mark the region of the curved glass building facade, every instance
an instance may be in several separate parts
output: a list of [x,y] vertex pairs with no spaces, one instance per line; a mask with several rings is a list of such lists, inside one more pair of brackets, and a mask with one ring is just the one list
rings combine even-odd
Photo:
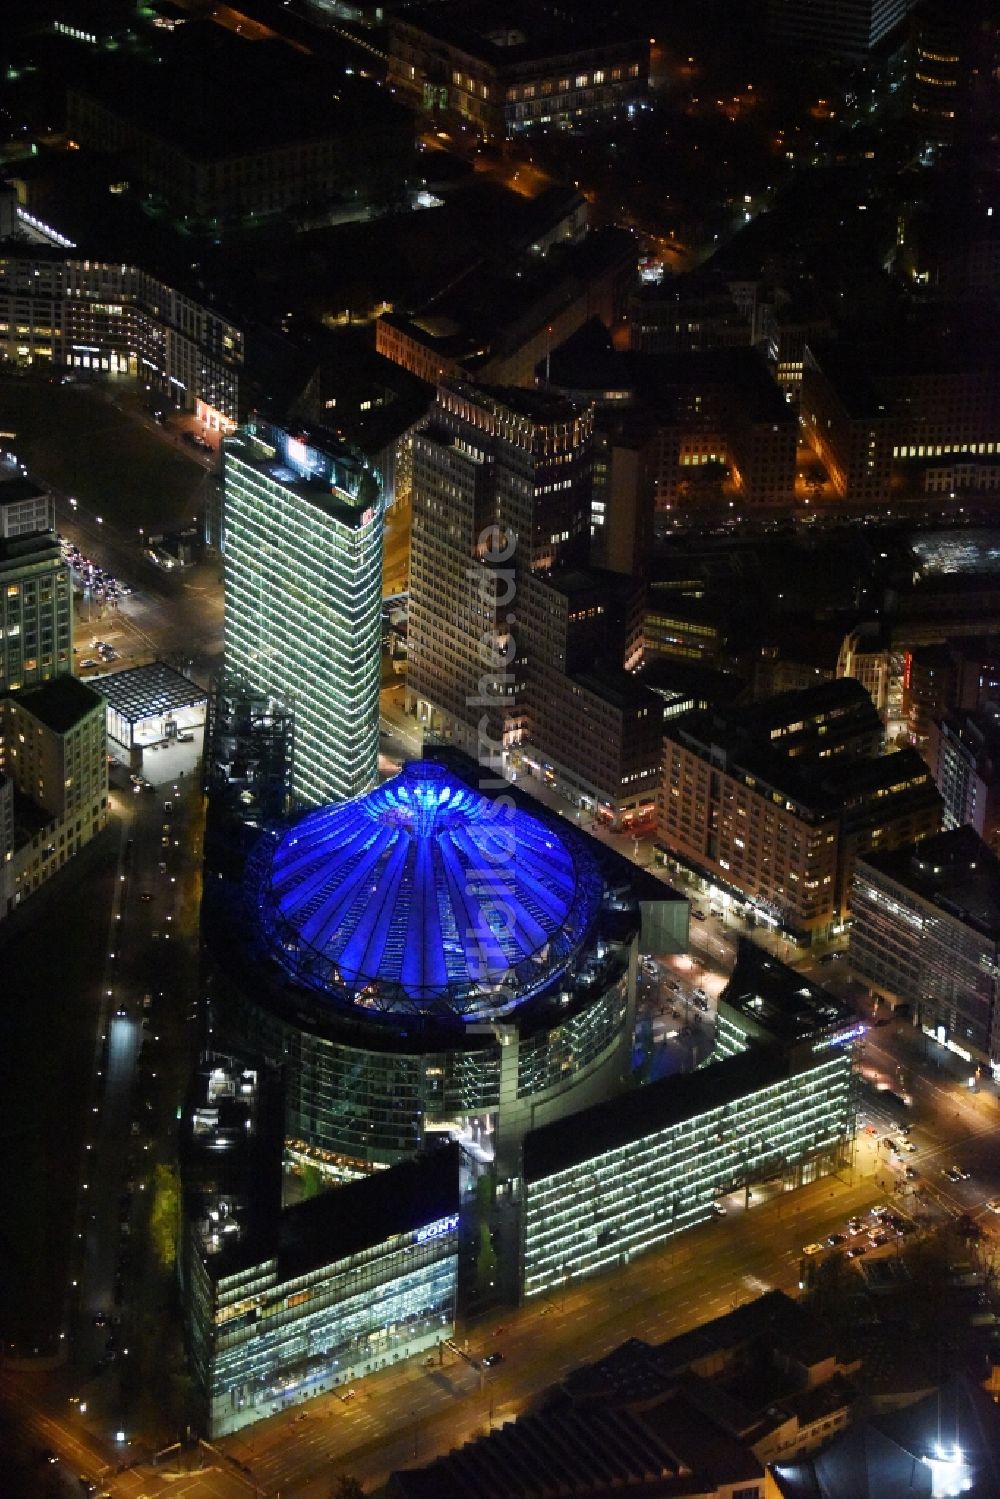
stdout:
[[582,839],[503,800],[493,801],[434,763],[414,762],[392,780],[353,801],[308,813],[289,826],[262,834],[246,865],[243,912],[249,916],[254,982],[241,985],[239,1027],[242,1038],[284,1067],[287,1136],[351,1164],[387,1164],[415,1153],[434,1132],[450,1132],[483,1160],[515,1148],[526,1129],[616,1090],[628,1072],[635,997],[635,956],[638,922],[606,899],[603,876]]

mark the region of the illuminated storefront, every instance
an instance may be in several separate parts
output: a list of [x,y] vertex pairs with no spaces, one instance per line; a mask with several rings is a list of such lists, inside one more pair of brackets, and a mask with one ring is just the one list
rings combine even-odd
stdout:
[[273,1149],[266,1165],[254,1148],[267,1128],[260,1118],[269,1083],[263,1073],[214,1058],[199,1071],[205,1090],[185,1119],[186,1235],[182,1278],[189,1357],[211,1435],[219,1436],[438,1345],[454,1332],[459,1220],[459,1160],[457,1148],[445,1146],[390,1173],[381,1172],[281,1210],[270,1204],[279,1175]]

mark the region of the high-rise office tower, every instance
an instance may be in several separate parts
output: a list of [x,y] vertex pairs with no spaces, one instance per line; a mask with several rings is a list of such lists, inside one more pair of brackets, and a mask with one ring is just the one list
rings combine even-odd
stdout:
[[428,422],[413,442],[413,508],[407,706],[427,727],[438,728],[468,751],[479,753],[484,740],[510,747],[524,734],[530,641],[522,610],[524,577],[585,566],[589,555],[592,415],[564,398],[518,388],[492,389],[450,380],[442,384]]
[[225,652],[228,672],[294,715],[293,795],[300,806],[314,806],[359,795],[373,784],[377,775],[383,530],[383,502],[380,477],[359,454],[325,433],[300,434],[255,418],[224,441]]
[[768,13],[770,32],[777,42],[807,51],[861,57],[876,47],[905,21],[915,0],[769,0]]
[[73,619],[70,574],[55,532],[52,498],[9,463],[0,463],[0,695],[71,672]]

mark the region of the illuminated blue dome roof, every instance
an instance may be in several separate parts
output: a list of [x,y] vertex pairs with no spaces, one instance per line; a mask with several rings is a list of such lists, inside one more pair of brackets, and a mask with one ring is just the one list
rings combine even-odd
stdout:
[[247,872],[251,897],[270,952],[295,981],[340,1000],[375,1011],[448,1014],[482,1018],[507,1012],[560,974],[585,942],[602,899],[602,880],[590,858],[537,818],[486,798],[431,762],[414,762],[393,779],[360,798],[307,813],[277,840],[265,837]]

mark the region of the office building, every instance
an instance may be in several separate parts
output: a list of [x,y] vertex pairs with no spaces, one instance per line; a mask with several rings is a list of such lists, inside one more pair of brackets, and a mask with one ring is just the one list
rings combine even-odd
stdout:
[[771,37],[779,44],[798,51],[844,57],[863,57],[894,38],[901,30],[915,0],[768,0],[768,26]]
[[628,1262],[636,1255],[712,1217],[718,1196],[773,1183],[778,1190],[838,1169],[850,1152],[854,1130],[853,1047],[864,1030],[843,1003],[744,939],[739,944],[736,967],[719,1001],[716,1052],[708,1065],[693,1073],[668,1077],[614,1100],[534,1130],[525,1140],[522,1193],[522,1289],[527,1299]]
[[126,374],[143,380],[175,407],[192,411],[213,430],[232,430],[246,402],[244,332],[202,296],[195,296],[132,263],[74,256],[70,250],[12,240],[4,243],[0,262],[0,358],[24,367],[61,368],[81,373]]
[[497,4],[482,0],[470,5],[451,0],[447,5],[413,6],[389,20],[389,83],[406,99],[429,112],[454,115],[485,138],[502,138],[540,126],[587,124],[640,100],[648,90],[649,40],[644,27],[596,22],[561,11],[556,5]]
[[6,810],[1,809],[5,900],[0,916],[10,913],[106,826],[108,812],[108,775],[105,739],[105,709],[103,699],[90,686],[65,673],[0,697],[0,778],[7,781]]
[[[913,15],[909,75],[911,123],[917,142],[925,151],[974,141],[979,130],[988,129],[996,110],[997,90],[996,67],[1000,50],[1000,27],[990,0],[967,0],[957,8],[942,0],[918,0]],[[950,240],[957,226],[948,225],[942,238]]]
[[622,315],[635,275],[636,244],[631,233],[611,225],[592,231],[578,242],[575,204],[553,205],[554,228],[564,227],[569,242],[559,255],[547,255],[533,247],[548,237],[544,229],[533,242],[510,243],[507,234],[488,256],[479,254],[411,311],[398,310],[379,317],[376,326],[376,350],[431,385],[450,378],[469,378],[486,385],[535,387],[537,366],[563,341],[595,317],[610,327]]
[[869,848],[895,847],[940,828],[940,800],[927,767],[914,749],[881,756],[881,723],[865,689],[847,678],[784,694],[760,704],[693,714],[665,723],[665,775],[660,801],[660,844],[665,856],[697,872],[710,889],[747,907],[752,917],[806,942],[840,929],[850,909],[852,867],[857,854]]
[[951,457],[968,464],[978,457],[989,460],[1000,452],[1000,385],[994,360],[994,333],[988,315],[975,326],[963,315],[937,321],[930,313],[876,341],[810,343],[805,352],[801,404],[804,436],[826,468],[837,495],[848,502],[883,503],[889,498],[892,475],[904,464],[921,468]]
[[34,536],[55,531],[54,501],[51,494],[20,473],[13,459],[6,461],[0,460],[0,541],[6,542],[25,536]]
[[943,823],[946,830],[970,826],[994,854],[1000,854],[1000,721],[996,707],[988,711],[956,713],[933,724],[928,742],[927,758],[943,801]]
[[359,455],[328,435],[295,433],[255,419],[224,440],[225,647],[227,671],[244,680],[252,692],[268,696],[294,716],[293,793],[300,806],[317,806],[358,795],[373,784],[377,774],[383,517],[380,477]]
[[[535,391],[485,389],[448,381],[439,388],[437,403],[425,428],[414,437],[409,645],[406,704],[422,724],[447,736],[474,755],[478,754],[481,715],[489,714],[491,734],[506,751],[524,737],[527,702],[527,652],[507,618],[515,612],[519,577],[585,565],[589,553],[592,414],[571,402]],[[513,642],[516,660],[503,664]]]
[[625,575],[581,569],[523,576],[519,587],[521,634],[527,657],[527,713],[523,737],[509,755],[509,768],[551,786],[578,810],[617,830],[635,829],[655,821],[656,793],[660,778],[664,705],[636,673],[642,655],[642,587]]
[[329,64],[269,35],[250,44],[226,28],[194,22],[158,39],[154,55],[123,48],[91,58],[85,78],[74,82],[67,94],[66,130],[80,148],[121,158],[129,186],[182,224],[219,230],[293,212],[308,216],[358,193],[367,195],[404,184],[413,129],[406,110],[360,72],[339,68],[335,91],[330,85]]
[[274,1196],[280,1185],[280,1107],[275,1109],[276,1082],[264,1067],[209,1053],[196,1069],[193,1091],[183,1118],[181,1148],[186,1207],[182,1275],[189,1358],[208,1433],[215,1438],[436,1346],[454,1333],[459,1200],[458,1148],[447,1145],[422,1158],[282,1209]]
[[9,463],[0,462],[0,695],[72,672],[73,609],[70,570],[62,555],[54,524],[52,499]]
[[542,385],[581,402],[593,402],[602,415],[597,425],[621,423],[623,411],[649,431],[650,458],[656,509],[665,513],[721,501],[725,482],[725,503],[754,506],[786,505],[794,496],[798,426],[795,414],[758,349],[733,346],[687,347],[679,335],[668,351],[656,328],[631,327],[631,350],[616,351],[606,328],[592,319],[539,364],[535,376]]
[[640,591],[628,575],[586,570],[592,516],[592,411],[551,392],[485,389],[446,381],[427,426],[414,437],[411,581],[406,705],[422,724],[474,755],[486,749],[498,769],[530,774],[551,785],[577,808],[620,828],[654,817],[660,703],[631,673],[639,665],[641,646]]
[[[238,889],[217,881],[208,923],[219,958],[220,1028],[249,1041],[256,1052],[285,1067],[286,1134],[354,1172],[411,1157],[441,1132],[461,1140],[474,1159],[514,1174],[523,1133],[535,1124],[619,1091],[630,1071],[637,954],[644,918],[629,882],[604,875],[587,840],[558,819],[528,812],[516,789],[496,803],[441,764],[412,761],[399,775],[354,801],[310,812],[287,827],[257,835]],[[681,944],[686,903],[657,880],[658,951]]]
[[653,550],[655,478],[655,429],[652,423],[640,417],[612,420],[599,413],[593,436],[593,467],[591,513],[592,561],[598,566],[634,579],[644,578],[648,572]]
[[866,853],[856,863],[852,899],[854,919],[850,935],[850,961],[856,977],[890,1005],[906,1004],[925,1032],[975,1067],[1000,1068],[1000,1015],[997,1004],[1000,987],[1000,862],[970,827],[964,826],[888,851]]

